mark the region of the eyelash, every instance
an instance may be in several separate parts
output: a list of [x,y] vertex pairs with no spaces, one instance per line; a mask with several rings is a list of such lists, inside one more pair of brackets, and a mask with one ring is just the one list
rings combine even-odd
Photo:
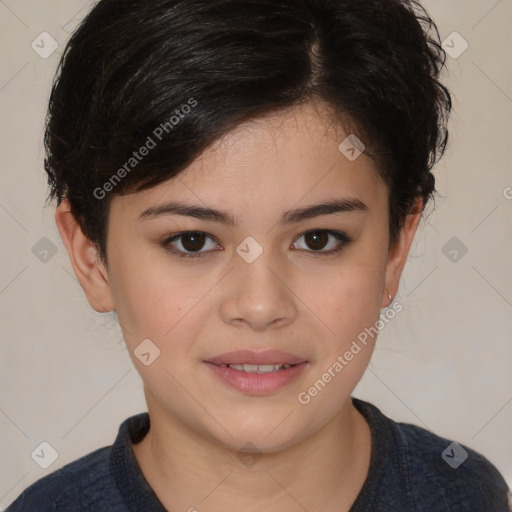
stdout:
[[[171,243],[180,238],[186,235],[197,234],[203,234],[215,241],[214,237],[204,232],[198,231],[188,231],[171,235],[164,240],[161,244],[166,250],[182,259],[187,260],[206,257],[209,252],[186,253],[171,246]],[[336,248],[328,251],[305,251],[312,253],[313,257],[319,257],[332,255],[340,252],[348,246],[353,240],[345,233],[332,230],[319,229],[315,230],[309,230],[300,235],[297,240],[310,233],[325,233],[330,234],[341,243]]]

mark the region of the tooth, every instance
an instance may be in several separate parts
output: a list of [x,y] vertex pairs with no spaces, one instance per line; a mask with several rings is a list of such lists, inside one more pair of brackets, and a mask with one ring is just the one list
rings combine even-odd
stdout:
[[277,365],[259,365],[258,368],[258,373],[269,373],[274,371],[277,369],[279,369],[279,366]]
[[227,366],[233,369],[240,371],[244,371],[248,373],[259,373],[257,374],[265,373],[269,373],[283,369],[289,368],[294,365],[288,364],[284,364],[280,363],[264,365],[257,365],[245,363],[246,364],[222,364],[223,367]]
[[247,372],[257,372],[258,370],[258,365],[250,364],[243,364],[243,370]]

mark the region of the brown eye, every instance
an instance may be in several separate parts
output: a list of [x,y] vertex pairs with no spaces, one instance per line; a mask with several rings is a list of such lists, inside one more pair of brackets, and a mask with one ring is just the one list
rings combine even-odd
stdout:
[[329,240],[329,233],[322,231],[316,231],[314,232],[309,232],[305,234],[305,239],[308,247],[316,251],[324,248],[327,244]]
[[[304,238],[306,247],[305,246],[306,252],[314,253],[318,253],[319,256],[333,254],[339,252],[351,242],[351,238],[344,233],[330,230],[312,230],[303,234],[299,239]],[[335,242],[330,242],[331,237]],[[295,247],[298,243],[296,241],[294,245]],[[321,250],[326,248],[329,250]]]
[[199,251],[204,245],[206,237],[204,233],[195,232],[189,233],[181,236],[182,242],[181,242],[183,247],[186,251],[193,252]]
[[218,247],[213,238],[209,235],[203,232],[185,232],[170,236],[162,242],[162,246],[171,253],[175,253],[184,258],[193,258],[206,256],[211,251],[202,251],[202,250],[206,244],[207,240],[211,240],[209,249],[214,249]]

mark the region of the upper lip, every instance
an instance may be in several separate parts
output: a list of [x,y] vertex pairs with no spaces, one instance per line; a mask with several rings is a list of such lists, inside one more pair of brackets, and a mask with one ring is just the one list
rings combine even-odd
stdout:
[[298,364],[306,361],[305,359],[289,353],[277,350],[267,350],[259,352],[256,352],[248,350],[239,350],[222,354],[204,361],[218,365],[223,364],[242,364],[244,363],[257,365],[280,364]]

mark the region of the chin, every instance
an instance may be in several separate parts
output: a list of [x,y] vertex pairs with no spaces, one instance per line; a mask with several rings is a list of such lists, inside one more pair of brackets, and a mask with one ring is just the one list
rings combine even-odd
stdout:
[[[305,425],[302,431],[299,425],[292,425],[283,420],[288,413],[282,415],[276,420],[275,415],[267,416],[264,418],[253,415],[249,417],[247,415],[242,423],[235,420],[229,422],[221,423],[227,431],[217,425],[214,427],[215,431],[209,434],[218,442],[229,449],[238,452],[275,453],[291,447],[298,443],[313,433],[310,423]],[[228,431],[232,436],[227,433]]]

